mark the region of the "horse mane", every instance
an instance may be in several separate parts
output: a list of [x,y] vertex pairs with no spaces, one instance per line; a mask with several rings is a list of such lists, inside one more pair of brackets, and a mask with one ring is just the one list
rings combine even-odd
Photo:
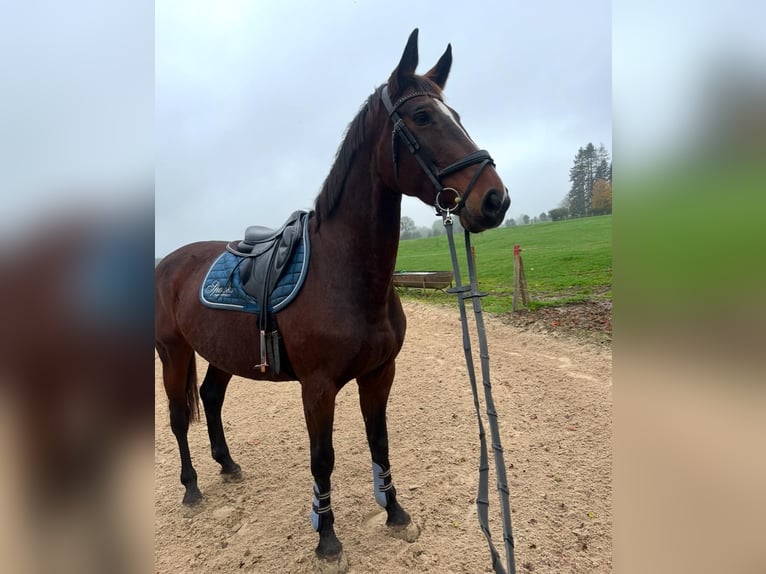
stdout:
[[[386,83],[376,89],[365,101],[357,114],[347,127],[344,136],[343,140],[336,153],[334,162],[315,200],[315,216],[317,228],[324,218],[329,218],[339,203],[342,196],[348,174],[357,153],[364,143],[371,130],[382,104],[380,94]],[[408,86],[416,91],[433,92],[440,95],[441,91],[434,82],[423,76],[414,76]]]

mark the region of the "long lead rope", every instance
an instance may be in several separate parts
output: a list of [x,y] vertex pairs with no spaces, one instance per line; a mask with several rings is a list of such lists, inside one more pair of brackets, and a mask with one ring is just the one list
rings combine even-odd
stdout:
[[[479,480],[477,499],[477,513],[480,527],[486,538],[491,554],[493,568],[496,574],[516,574],[508,485],[503,453],[497,419],[497,414],[492,396],[489,372],[489,357],[480,298],[487,294],[478,292],[475,268],[470,246],[470,233],[465,230],[465,245],[469,276],[469,285],[462,285],[453,234],[452,216],[448,211],[444,216],[444,225],[448,239],[456,287],[447,290],[457,295],[461,319],[464,352],[472,391],[479,429],[480,447]],[[489,469],[486,436],[481,413],[465,303],[466,298],[472,299],[480,351],[480,363],[487,416],[489,424],[496,471],[498,493],[502,509],[503,537],[508,570],[506,571],[499,554],[492,541],[488,517],[489,512],[488,479]]]

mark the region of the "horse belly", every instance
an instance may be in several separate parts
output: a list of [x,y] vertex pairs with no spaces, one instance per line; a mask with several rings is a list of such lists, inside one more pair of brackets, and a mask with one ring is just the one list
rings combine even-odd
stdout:
[[[187,311],[180,310],[176,318],[178,327],[185,341],[206,361],[221,370],[230,374],[251,379],[278,380],[291,380],[290,376],[283,372],[277,376],[268,367],[264,373],[258,367],[261,363],[260,335],[258,315],[244,312],[209,308],[203,305],[199,300],[196,292],[183,295],[190,300],[179,306]],[[286,364],[286,359],[282,358],[281,364]]]
[[280,355],[281,370],[279,374],[272,373],[271,365],[274,359],[270,356],[266,358],[268,365],[263,372],[260,368],[262,362],[261,355],[260,335],[257,315],[237,312],[210,309],[215,315],[215,319],[204,323],[204,329],[196,331],[191,342],[196,352],[209,363],[230,374],[250,379],[284,381],[294,379],[285,370],[288,366],[287,356]]

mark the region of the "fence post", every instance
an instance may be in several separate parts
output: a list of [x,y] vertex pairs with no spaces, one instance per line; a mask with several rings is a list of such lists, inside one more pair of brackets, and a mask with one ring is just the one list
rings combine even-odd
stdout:
[[529,303],[529,299],[525,274],[523,264],[523,260],[521,256],[521,249],[519,245],[515,243],[514,248],[514,287],[512,308],[514,312],[518,310],[518,301],[520,296],[523,306],[528,307]]

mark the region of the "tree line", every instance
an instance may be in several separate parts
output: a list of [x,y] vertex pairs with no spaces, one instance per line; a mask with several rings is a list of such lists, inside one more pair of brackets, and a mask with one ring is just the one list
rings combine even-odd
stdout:
[[[400,219],[400,239],[404,240],[444,235],[446,234],[443,222],[441,218],[434,222],[430,228],[425,226],[417,227],[413,219],[408,216],[402,216]],[[453,231],[456,236],[462,233],[462,228],[457,217],[453,217]]]

